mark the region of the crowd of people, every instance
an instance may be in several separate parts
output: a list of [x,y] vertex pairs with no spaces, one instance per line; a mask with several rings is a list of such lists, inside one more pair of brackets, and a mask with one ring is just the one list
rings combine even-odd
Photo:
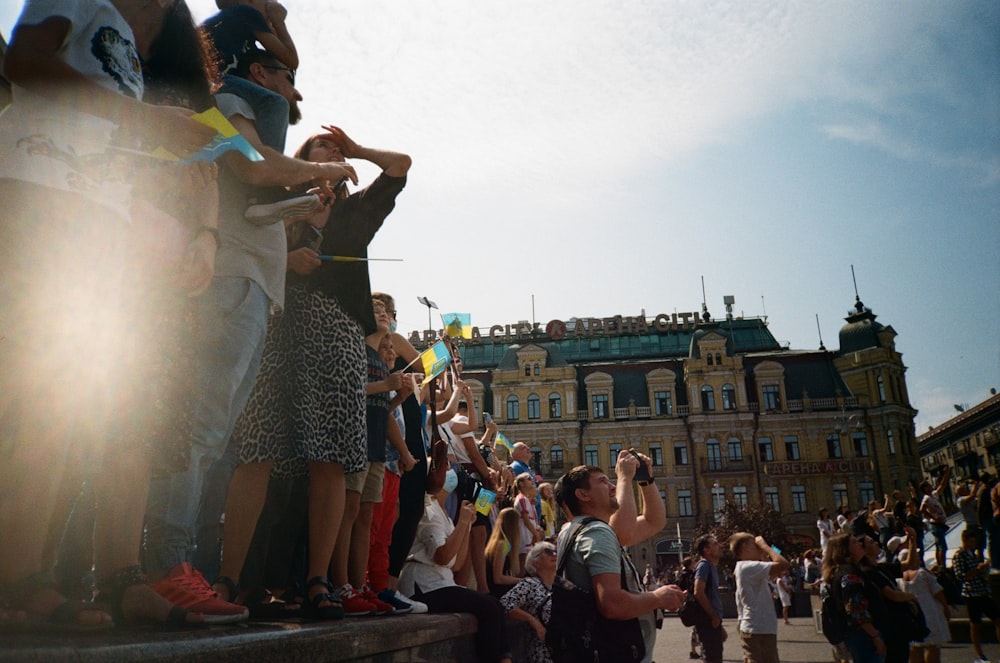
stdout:
[[[719,663],[725,640],[719,561],[727,544],[733,556],[740,642],[748,661],[778,660],[772,593],[780,595],[786,624],[793,589],[835,582],[848,599],[851,626],[844,647],[862,662],[909,646],[881,627],[869,583],[889,602],[918,601],[928,614],[941,589],[920,565],[923,522],[927,518],[944,566],[940,487],[925,485],[922,498],[870,504],[864,518],[819,512],[821,549],[791,563],[759,536],[742,532],[723,542],[707,534],[695,542],[698,555],[665,582],[643,582],[626,549],[666,527],[665,506],[653,481],[632,481],[647,456],[622,450],[611,479],[599,467],[577,466],[552,486],[534,474],[527,445],[497,446],[497,425],[479,413],[455,352],[450,370],[425,383],[418,351],[398,332],[392,295],[371,289],[366,249],[393,211],[412,163],[408,154],[360,144],[341,128],[328,124],[286,157],[285,134],[301,117],[295,74],[300,62],[281,3],[263,0],[217,0],[220,12],[197,27],[184,0],[28,0],[12,36],[3,73],[14,84],[14,102],[0,117],[0,459],[0,623],[81,631],[144,623],[192,625],[283,618],[331,620],[360,616],[467,610],[478,618],[476,645],[481,661],[510,661],[506,616],[529,627],[528,661],[560,660],[545,638],[557,574],[589,593],[604,620],[635,622],[642,641],[635,660],[651,661],[661,611],[676,611],[690,592],[707,616],[692,635],[692,654]],[[254,150],[198,158],[216,132],[193,117],[210,109],[222,114]],[[953,565],[970,598],[982,596],[982,537],[970,528]],[[350,161],[373,163],[381,173],[361,189]],[[97,598],[76,599],[83,568]],[[972,600],[969,614],[997,616],[988,603]],[[906,543],[904,559],[879,561],[880,546],[894,553]],[[932,662],[940,623],[921,649]]]

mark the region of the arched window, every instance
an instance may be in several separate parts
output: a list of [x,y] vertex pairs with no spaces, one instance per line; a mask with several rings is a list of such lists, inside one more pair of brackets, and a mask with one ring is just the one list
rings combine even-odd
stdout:
[[511,395],[506,399],[507,415],[507,420],[511,421],[515,421],[519,419],[519,400],[517,396]]
[[736,410],[736,392],[734,386],[731,384],[725,384],[722,388],[722,402],[724,410]]
[[714,411],[715,409],[714,389],[710,386],[706,385],[701,388],[702,409],[705,411]]
[[549,396],[549,418],[561,418],[562,414],[561,397],[558,393],[553,392]]
[[562,470],[564,462],[563,459],[563,450],[560,444],[554,444],[550,451],[550,466],[552,471]]
[[707,355],[707,365],[712,366],[713,364],[713,356],[710,352]]
[[530,394],[527,401],[528,407],[528,420],[540,419],[540,397],[536,394]]
[[722,463],[721,446],[718,440],[714,438],[709,438],[706,445],[707,464],[708,470],[721,470],[723,465]]

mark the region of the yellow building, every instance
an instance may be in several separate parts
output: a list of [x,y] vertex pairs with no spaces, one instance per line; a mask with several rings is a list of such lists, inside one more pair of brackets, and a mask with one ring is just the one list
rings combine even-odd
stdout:
[[[551,482],[576,464],[595,464],[612,473],[619,450],[634,447],[653,458],[655,479],[666,504],[669,524],[661,536],[635,547],[634,556],[640,563],[675,562],[679,525],[683,542],[690,541],[697,523],[710,523],[726,499],[744,504],[766,500],[781,512],[791,533],[815,541],[817,510],[846,504],[855,509],[921,476],[913,423],[916,412],[908,402],[902,358],[894,346],[895,330],[880,325],[859,300],[840,332],[840,350],[793,350],[779,345],[762,318],[711,319],[707,312],[551,321],[545,326],[520,322],[477,329],[461,348],[466,380],[474,390],[477,410],[491,412],[508,440],[525,443],[533,450],[535,471]],[[420,345],[430,335],[413,332],[411,340]]]

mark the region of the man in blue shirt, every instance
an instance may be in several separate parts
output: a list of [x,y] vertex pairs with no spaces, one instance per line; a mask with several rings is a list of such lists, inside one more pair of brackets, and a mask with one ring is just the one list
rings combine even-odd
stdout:
[[695,625],[702,644],[704,659],[707,663],[722,663],[723,643],[728,636],[722,624],[723,609],[719,589],[719,579],[717,566],[722,554],[722,547],[713,534],[707,534],[696,539],[696,550],[702,558],[695,569],[694,594],[700,605],[711,618],[710,623]]

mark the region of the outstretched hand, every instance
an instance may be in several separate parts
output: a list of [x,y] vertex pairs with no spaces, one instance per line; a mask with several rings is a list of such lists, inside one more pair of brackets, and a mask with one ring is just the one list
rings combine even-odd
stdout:
[[323,129],[328,132],[327,137],[335,143],[340,148],[341,152],[345,158],[356,158],[360,155],[361,147],[340,128],[332,125],[322,125]]

